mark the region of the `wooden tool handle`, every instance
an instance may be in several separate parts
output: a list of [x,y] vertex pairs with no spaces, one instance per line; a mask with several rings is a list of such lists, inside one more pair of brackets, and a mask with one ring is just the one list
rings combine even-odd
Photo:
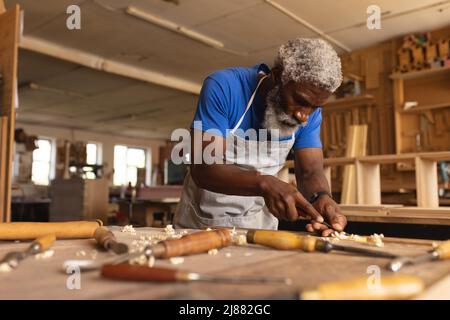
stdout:
[[450,259],[450,240],[447,240],[440,244],[440,245],[434,250],[437,251],[439,255],[439,259]]
[[40,252],[46,251],[47,250],[52,246],[56,239],[56,237],[54,234],[50,234],[50,235],[43,236],[35,240],[36,243],[40,245]]
[[115,235],[107,228],[103,226],[96,228],[94,235],[95,240],[97,241],[98,245],[107,250],[108,250],[108,242],[112,240],[116,241]]
[[0,223],[0,240],[33,240],[49,234],[54,234],[57,239],[69,239],[92,238],[96,229],[103,224],[99,219],[95,221],[85,221],[63,222],[22,222]]
[[179,239],[171,239],[160,242],[153,247],[153,255],[157,258],[166,258],[203,253],[207,252],[212,249],[216,249],[228,246],[232,244],[232,239],[230,231],[227,229],[219,229],[212,231],[201,231],[184,236]]
[[258,244],[281,250],[301,250],[307,252],[312,252],[317,250],[324,251],[322,248],[324,241],[320,241],[317,237],[309,236],[303,236],[295,234],[290,232],[282,231],[256,230],[251,230],[247,232],[247,242],[250,243]]
[[111,264],[103,265],[101,269],[101,275],[106,278],[121,280],[140,281],[170,282],[177,281],[178,279],[178,271],[174,269],[164,268],[152,268],[145,266],[135,265],[131,265],[127,263],[113,265]]
[[394,275],[381,278],[379,283],[371,283],[369,277],[361,277],[348,280],[324,283],[318,286],[316,289],[303,291],[300,295],[300,299],[307,300],[351,300],[408,299],[420,293],[425,287],[424,282],[419,278],[415,276],[405,275]]

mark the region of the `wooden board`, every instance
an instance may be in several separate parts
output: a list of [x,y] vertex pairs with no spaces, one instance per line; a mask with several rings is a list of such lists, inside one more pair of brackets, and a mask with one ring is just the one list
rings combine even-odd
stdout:
[[12,169],[13,152],[15,121],[15,108],[17,89],[17,75],[19,27],[19,23],[20,7],[17,5],[0,15],[0,68],[2,75],[3,84],[0,104],[0,117],[6,117],[7,121],[3,120],[2,126],[1,149],[3,153],[0,157],[5,163],[0,172],[0,183],[4,185],[0,190],[0,222],[6,221],[10,221],[11,208],[11,191]]
[[[300,290],[315,286],[326,281],[341,280],[359,276],[368,276],[367,268],[374,265],[379,266],[383,276],[390,273],[384,269],[387,259],[358,256],[342,253],[306,253],[294,251],[278,251],[257,246],[230,247],[222,249],[214,256],[204,254],[188,257],[178,268],[191,271],[222,275],[239,276],[251,275],[266,276],[289,277],[293,282],[292,286],[280,285],[248,285],[201,283],[184,283],[162,284],[135,282],[124,282],[102,279],[97,272],[81,273],[81,290],[70,290],[65,286],[69,276],[61,266],[66,259],[77,259],[77,252],[83,249],[88,257],[96,248],[94,240],[58,240],[52,249],[56,252],[52,258],[45,260],[28,259],[23,261],[19,268],[10,273],[0,274],[2,285],[0,292],[0,299],[180,299],[296,299]],[[420,276],[428,286],[436,284],[450,272],[450,261],[426,263],[422,265],[405,268],[402,273]],[[393,253],[413,255],[424,253],[431,248],[429,244],[386,243],[385,250]],[[113,229],[119,241],[130,243],[144,235],[161,233],[161,229],[146,228],[138,229],[136,235],[121,233],[117,227]],[[24,249],[28,244],[21,243],[0,242],[0,257],[10,250]],[[166,261],[158,261],[157,265],[175,267]],[[98,252],[97,260],[111,255],[107,253]],[[232,257],[226,257],[228,252]]]

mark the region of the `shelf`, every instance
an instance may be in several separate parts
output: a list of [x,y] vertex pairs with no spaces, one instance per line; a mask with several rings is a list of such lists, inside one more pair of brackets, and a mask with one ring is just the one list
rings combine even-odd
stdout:
[[409,109],[399,111],[402,113],[416,113],[429,110],[445,108],[450,107],[450,101],[449,103],[445,103],[429,105],[425,105],[421,106],[413,107]]
[[433,68],[421,70],[419,71],[415,71],[403,73],[395,73],[390,75],[391,80],[392,79],[401,79],[403,80],[414,79],[427,76],[432,75],[448,72],[450,71],[450,66],[445,66],[443,67]]
[[359,96],[356,96],[341,98],[327,102],[324,106],[323,111],[326,111],[332,109],[347,108],[351,107],[368,105],[369,106],[374,106],[375,104],[375,100],[373,95],[363,95]]

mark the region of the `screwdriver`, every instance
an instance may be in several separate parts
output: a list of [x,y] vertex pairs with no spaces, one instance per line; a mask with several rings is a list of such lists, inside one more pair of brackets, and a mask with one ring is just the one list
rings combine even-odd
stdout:
[[98,244],[100,246],[108,251],[111,251],[117,254],[122,254],[127,253],[129,249],[127,245],[123,243],[117,242],[115,235],[108,228],[104,227],[99,227],[95,230],[94,235],[94,237]]
[[152,256],[155,258],[164,259],[181,256],[205,253],[212,249],[216,249],[228,246],[232,244],[232,237],[230,231],[226,229],[217,229],[219,230],[205,231],[201,231],[183,236],[179,239],[173,239],[165,240],[153,245],[148,245],[141,251],[131,253],[127,253],[101,261],[83,260],[68,260],[64,262],[63,267],[65,269],[70,266],[78,266],[82,270],[87,271],[100,269],[103,264],[117,264],[137,258],[144,255],[148,258]]
[[9,252],[0,262],[0,266],[5,269],[10,268],[17,268],[20,261],[26,258],[31,255],[35,255],[39,253],[43,252],[49,249],[56,239],[56,235],[52,234],[40,237],[31,243],[29,247],[25,250],[20,252]]
[[411,265],[418,264],[430,261],[450,259],[450,239],[440,244],[438,247],[437,247],[423,255],[421,255],[414,257],[399,257],[393,260],[388,264],[387,268],[392,271],[395,272],[399,271],[403,266],[407,265]]
[[292,281],[288,278],[282,278],[255,276],[247,276],[243,277],[235,276],[222,276],[189,272],[179,270],[170,268],[155,267],[151,267],[136,265],[132,265],[123,263],[114,265],[108,264],[101,267],[101,275],[106,278],[119,280],[140,281],[165,282],[186,281],[203,281],[214,282],[237,283],[245,283],[249,284],[253,283],[264,284],[281,284],[290,285]]
[[301,250],[307,252],[312,252],[316,251],[323,252],[328,252],[332,250],[335,250],[348,252],[377,257],[389,258],[393,259],[398,257],[398,255],[393,254],[381,251],[364,248],[349,246],[345,246],[332,243],[327,240],[312,236],[304,236],[295,234],[291,232],[281,231],[257,230],[249,230],[246,237],[248,243],[258,244],[281,250]]
[[398,275],[381,276],[379,283],[370,284],[367,277],[359,277],[351,279],[323,283],[313,289],[303,290],[299,296],[301,300],[377,300],[400,299],[406,299],[411,298],[423,291],[425,287],[424,281],[415,276],[396,274]]

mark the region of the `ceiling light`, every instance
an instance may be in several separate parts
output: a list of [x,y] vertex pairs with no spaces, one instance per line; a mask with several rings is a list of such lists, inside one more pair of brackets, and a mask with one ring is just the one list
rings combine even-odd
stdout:
[[221,42],[212,38],[195,31],[191,29],[181,26],[176,23],[166,19],[159,17],[148,12],[142,10],[133,6],[126,7],[126,13],[133,16],[141,19],[171,31],[182,35],[207,45],[211,46],[215,48],[224,48],[224,44]]

